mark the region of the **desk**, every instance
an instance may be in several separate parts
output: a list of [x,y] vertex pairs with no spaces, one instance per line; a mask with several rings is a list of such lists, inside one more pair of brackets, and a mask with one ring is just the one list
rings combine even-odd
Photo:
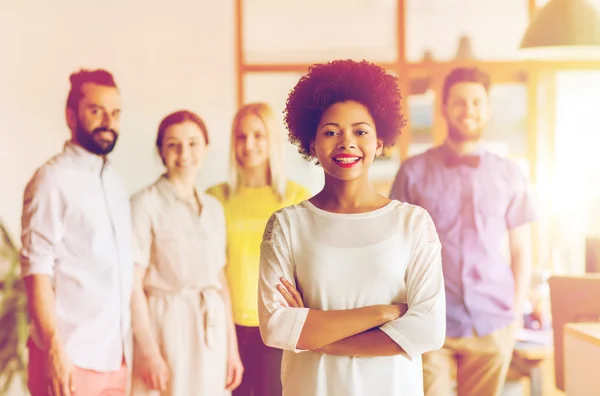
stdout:
[[514,350],[510,368],[512,372],[521,377],[525,376],[530,379],[530,396],[543,396],[543,383],[544,385],[542,364],[545,360],[553,356],[553,349],[551,345],[547,345],[521,342],[517,342]]
[[600,395],[600,383],[598,380],[598,362],[600,362],[600,322],[594,323],[567,323],[564,327],[564,340],[565,362],[564,366],[565,390],[567,395],[588,396]]

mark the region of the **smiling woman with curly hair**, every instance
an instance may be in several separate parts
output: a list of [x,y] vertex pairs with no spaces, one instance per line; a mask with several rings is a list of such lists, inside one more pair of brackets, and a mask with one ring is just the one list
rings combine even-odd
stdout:
[[274,213],[267,224],[262,240],[259,279],[259,319],[262,338],[267,345],[284,350],[282,368],[283,396],[376,395],[394,396],[423,394],[421,354],[442,347],[445,331],[445,306],[440,243],[431,218],[424,209],[380,196],[368,179],[369,169],[377,155],[393,145],[404,123],[400,105],[401,98],[396,78],[372,63],[344,60],[313,66],[289,94],[285,114],[290,139],[306,159],[317,161],[324,170],[326,184],[317,195],[299,204],[286,207]]
[[309,73],[303,77],[289,95],[285,111],[285,121],[288,128],[290,141],[299,147],[299,152],[307,159],[315,158],[310,151],[310,144],[315,138],[318,124],[323,114],[331,105],[339,102],[354,101],[361,103],[368,109],[377,127],[377,137],[382,140],[385,149],[393,146],[405,122],[401,112],[401,97],[396,78],[388,73],[382,68],[366,61],[358,62],[347,60],[339,60],[326,64],[318,64],[311,67]]

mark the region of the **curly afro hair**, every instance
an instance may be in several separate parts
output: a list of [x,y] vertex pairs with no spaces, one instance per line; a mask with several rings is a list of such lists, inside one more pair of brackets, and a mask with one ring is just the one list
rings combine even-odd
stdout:
[[348,101],[356,101],[367,107],[375,123],[378,138],[383,141],[384,149],[393,146],[400,133],[401,129],[405,124],[405,120],[401,112],[401,95],[396,78],[387,72],[381,67],[366,61],[336,60],[328,63],[312,65],[307,74],[303,76],[289,94],[284,112],[284,120],[289,133],[290,142],[298,146],[298,150],[306,160],[311,160],[310,145],[315,138],[318,125],[324,112],[331,106],[336,103]]

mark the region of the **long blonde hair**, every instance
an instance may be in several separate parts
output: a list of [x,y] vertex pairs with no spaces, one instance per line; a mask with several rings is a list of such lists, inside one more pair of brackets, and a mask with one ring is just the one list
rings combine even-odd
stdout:
[[269,184],[281,200],[285,197],[286,189],[286,181],[284,135],[277,126],[277,124],[272,107],[266,103],[258,102],[244,105],[237,111],[232,124],[230,151],[230,160],[227,197],[232,197],[236,192],[239,184],[240,174],[240,168],[236,154],[236,135],[238,131],[239,124],[243,117],[250,115],[257,116],[264,124],[268,141],[268,160]]

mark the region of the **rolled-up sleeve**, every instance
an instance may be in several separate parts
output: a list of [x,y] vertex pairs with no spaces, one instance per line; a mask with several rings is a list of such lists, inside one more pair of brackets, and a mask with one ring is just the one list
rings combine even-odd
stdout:
[[39,169],[26,186],[23,199],[23,208],[21,220],[22,231],[21,236],[22,248],[20,253],[21,275],[25,277],[30,275],[39,274],[53,276],[56,262],[56,248],[63,238],[65,229],[64,220],[65,207],[63,198],[59,188],[58,181],[45,171]]
[[445,296],[441,257],[441,245],[433,222],[427,211],[421,210],[421,218],[417,227],[417,236],[413,244],[412,255],[406,271],[405,279],[407,290],[408,311],[401,317],[380,327],[388,336],[401,346],[411,360],[429,351],[441,348],[444,342],[446,326],[446,317]]
[[261,246],[258,295],[259,322],[261,335],[264,343],[271,347],[299,352],[296,346],[308,313],[308,308],[290,308],[275,286],[281,283],[280,278],[284,277],[295,286],[294,271],[289,246],[285,237],[285,232],[276,212],[269,220],[265,229]]

